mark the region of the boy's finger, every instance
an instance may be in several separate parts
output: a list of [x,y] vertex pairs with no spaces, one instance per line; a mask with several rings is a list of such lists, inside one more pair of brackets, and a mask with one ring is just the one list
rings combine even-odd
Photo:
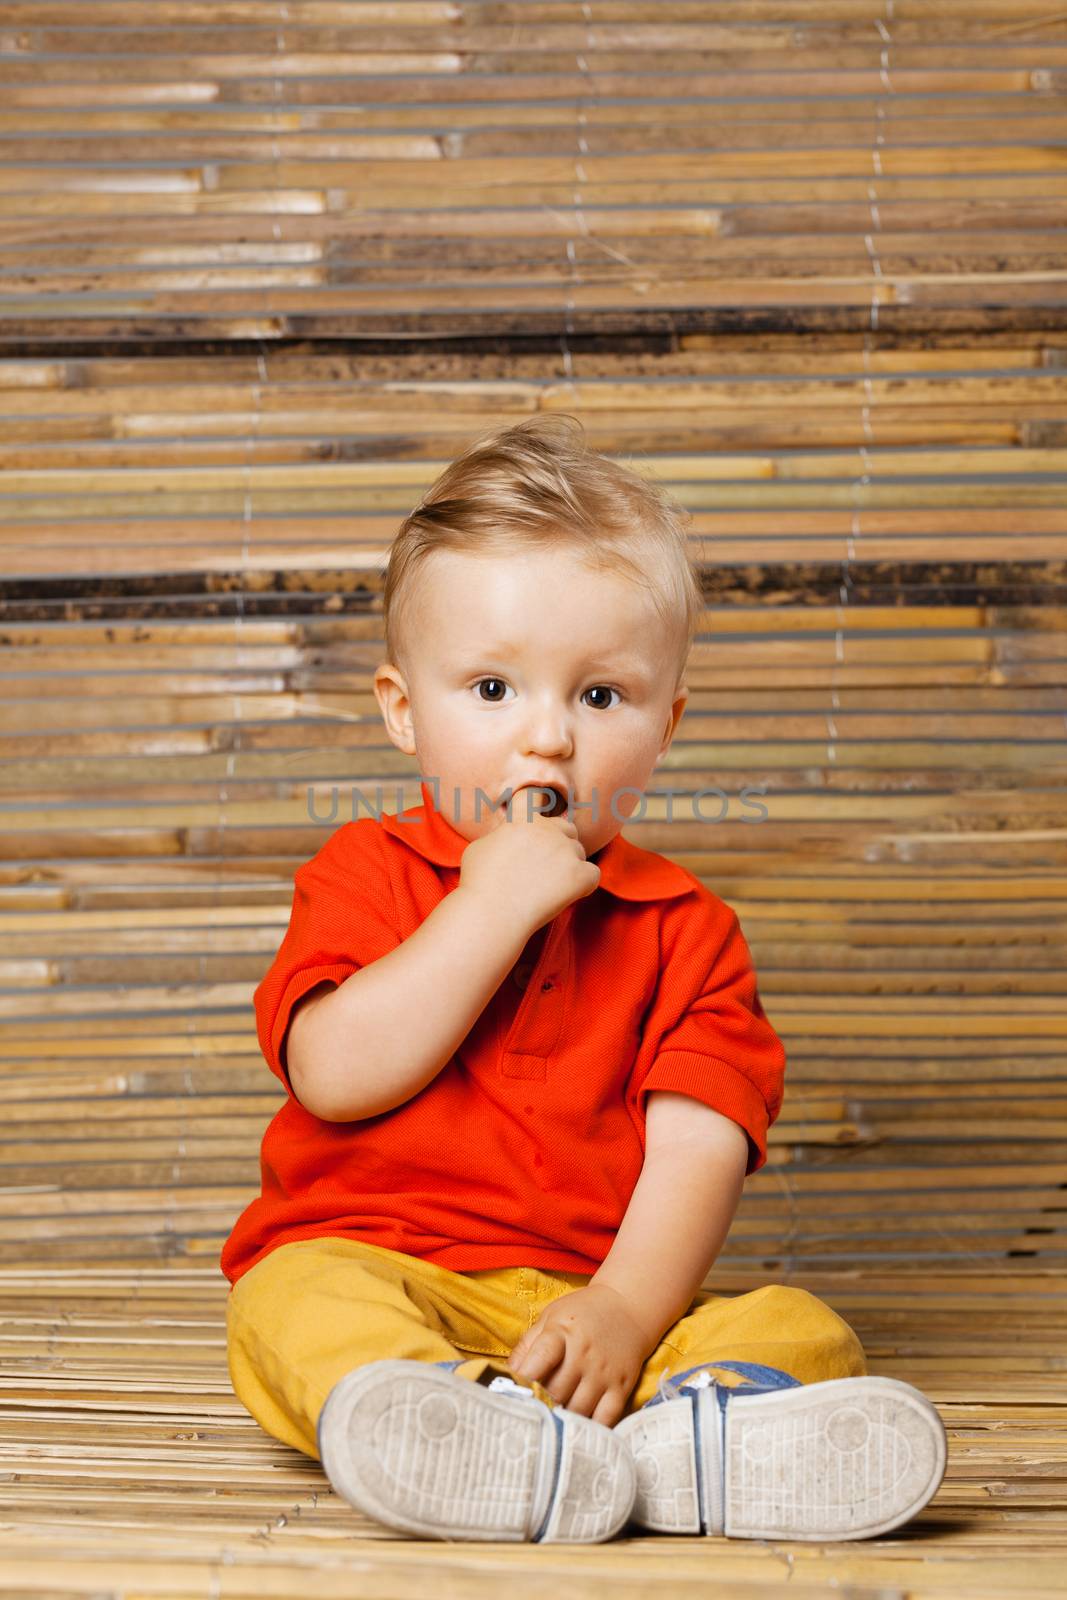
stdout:
[[609,1391],[602,1396],[591,1414],[592,1419],[612,1429],[625,1413],[625,1406],[616,1399]]
[[512,805],[510,812],[507,806],[503,803],[493,809],[492,818],[494,826],[508,825],[518,820],[524,820],[518,806]]
[[532,1338],[527,1351],[522,1357],[522,1366],[523,1376],[541,1381],[558,1367],[565,1353],[565,1340],[560,1332],[553,1330],[546,1330]]

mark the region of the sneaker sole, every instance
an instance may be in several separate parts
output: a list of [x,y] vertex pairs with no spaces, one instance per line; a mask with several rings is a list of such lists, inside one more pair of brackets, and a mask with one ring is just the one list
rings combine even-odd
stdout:
[[726,1537],[796,1540],[846,1540],[878,1536],[906,1522],[931,1500],[943,1478],[947,1457],[945,1428],[932,1402],[909,1384],[882,1377],[836,1379],[755,1396],[734,1391],[725,1410],[725,1475],[720,1467],[721,1419],[713,1387],[633,1414],[616,1425],[633,1452],[638,1482],[632,1518],[640,1526],[662,1532],[697,1533],[721,1525]]
[[636,1491],[636,1473],[628,1448],[611,1430],[580,1415],[530,1399],[511,1396],[428,1364],[382,1359],[352,1371],[332,1389],[319,1419],[318,1438],[321,1461],[333,1487],[354,1507],[394,1529],[430,1537],[532,1541],[544,1524],[538,1542],[599,1542],[611,1538],[628,1520]]

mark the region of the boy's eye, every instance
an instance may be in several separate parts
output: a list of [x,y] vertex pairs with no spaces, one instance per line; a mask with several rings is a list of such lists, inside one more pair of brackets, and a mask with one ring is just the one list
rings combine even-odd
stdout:
[[[503,702],[504,694],[509,685],[500,677],[485,677],[473,685],[484,703],[498,704]],[[588,695],[609,696],[619,695],[619,691],[608,685],[597,685],[584,692]],[[610,699],[606,701],[601,700],[593,705],[593,709],[613,709]],[[486,692],[482,693],[483,688]]]
[[478,696],[489,703],[500,703],[504,696],[501,692],[507,687],[503,679],[495,677],[489,677],[479,680],[475,687],[479,692],[486,684],[494,691],[488,695],[479,694]]

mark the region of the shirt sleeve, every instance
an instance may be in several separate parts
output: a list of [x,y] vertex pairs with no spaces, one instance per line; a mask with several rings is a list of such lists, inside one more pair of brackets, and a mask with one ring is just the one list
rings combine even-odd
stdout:
[[695,919],[697,938],[681,936],[669,970],[668,990],[683,997],[684,1010],[661,1031],[648,1069],[637,1088],[638,1097],[656,1089],[689,1094],[741,1125],[749,1139],[748,1173],[766,1164],[766,1132],[781,1110],[786,1050],[763,1010],[750,951],[735,912],[719,900],[704,904]]
[[285,1055],[286,1034],[294,1007],[312,988],[326,980],[337,984],[400,944],[394,900],[380,828],[372,817],[347,823],[335,832],[317,854],[296,870],[289,925],[279,950],[253,995],[258,1039],[267,1064],[292,1094]]

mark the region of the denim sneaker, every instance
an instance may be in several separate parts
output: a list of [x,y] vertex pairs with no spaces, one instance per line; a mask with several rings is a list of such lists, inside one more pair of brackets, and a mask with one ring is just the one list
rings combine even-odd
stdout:
[[355,1508],[390,1527],[425,1537],[478,1540],[585,1543],[609,1540],[628,1521],[636,1492],[636,1473],[630,1451],[612,1429],[572,1411],[546,1404],[530,1389],[501,1374],[486,1385],[455,1374],[462,1361],[430,1363],[402,1358],[373,1361],[348,1373],[330,1390],[317,1424],[319,1458],[334,1489]]
[[631,1516],[635,1525],[661,1532],[791,1540],[850,1540],[883,1534],[911,1519],[934,1495],[946,1470],[946,1436],[941,1418],[930,1401],[910,1384],[880,1376],[851,1377],[804,1384],[782,1371],[757,1364],[726,1361],[693,1368],[661,1381],[657,1394],[614,1426],[632,1450],[637,1473],[637,1492]]

